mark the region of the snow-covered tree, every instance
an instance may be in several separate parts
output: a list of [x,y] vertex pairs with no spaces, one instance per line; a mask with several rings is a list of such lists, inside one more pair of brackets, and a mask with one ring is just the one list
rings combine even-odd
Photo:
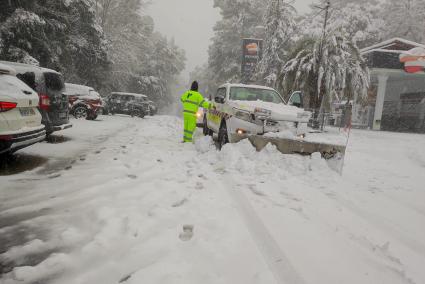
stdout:
[[262,25],[262,21],[266,5],[263,0],[214,0],[214,6],[220,9],[222,19],[215,24],[214,31],[214,36],[211,44],[209,48],[209,54],[208,67],[212,76],[209,83],[211,90],[218,85],[229,81],[239,81],[241,72],[241,48],[242,38],[247,37],[263,37],[263,34],[259,35],[257,28]]
[[148,16],[143,16],[147,6],[146,1],[134,0],[97,0],[95,3],[95,9],[98,21],[105,31],[108,40],[111,47],[109,55],[112,61],[112,75],[108,85],[109,90],[144,93],[149,96],[152,100],[162,103],[171,98],[170,94],[169,85],[174,81],[176,77],[184,68],[184,63],[185,59],[184,52],[179,48],[175,44],[172,40],[169,41],[160,34],[154,31],[154,22],[152,18]]
[[30,55],[37,52],[39,60],[50,56],[51,53],[48,47],[42,42],[48,40],[44,29],[46,25],[46,21],[33,12],[20,8],[14,10],[10,10],[10,14],[6,17],[3,13],[4,20],[1,24],[0,29],[0,58],[14,61],[18,61],[26,63],[34,63],[35,65],[39,65],[39,61]]
[[[371,45],[382,40],[385,23],[379,15],[381,8],[378,4],[378,2],[371,1],[367,3],[364,1],[342,0],[330,1],[331,5],[330,4],[327,26],[327,31],[340,31],[346,33],[346,36],[356,42],[357,46],[361,48]],[[324,7],[327,1],[320,1],[313,6],[312,5],[313,11],[309,14],[305,15],[301,25],[302,29],[302,33],[308,36],[313,35],[318,36],[322,35],[324,23],[323,10],[322,12],[316,7]]]
[[302,90],[307,97],[309,106],[312,110],[317,110],[332,100],[344,97],[354,98],[366,96],[370,81],[369,70],[356,45],[341,32],[333,32],[327,34],[322,41],[320,37],[316,37],[302,40],[294,51],[294,57],[286,63],[282,71],[283,75],[281,79],[281,84],[289,91]]
[[296,27],[295,16],[296,18],[296,11],[290,2],[285,1],[287,0],[269,0],[266,12],[264,16],[264,24],[266,37],[265,37],[263,57],[258,67],[258,76],[266,81],[268,85],[274,86],[275,83],[281,69],[286,60],[287,54],[291,43],[291,39],[294,34]]
[[383,19],[385,20],[385,34],[387,38],[400,37],[421,43],[425,43],[425,0],[386,0],[381,14]]
[[102,29],[97,25],[90,1],[84,0],[38,0],[36,1],[6,1],[6,8],[0,10],[0,54],[2,59],[29,63],[33,62],[63,72],[69,80],[91,85],[99,88],[103,83],[106,71],[108,70],[107,47]]

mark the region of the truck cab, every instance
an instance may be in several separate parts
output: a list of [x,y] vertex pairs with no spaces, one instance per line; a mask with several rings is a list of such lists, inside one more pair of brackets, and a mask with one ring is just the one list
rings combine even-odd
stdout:
[[228,84],[220,86],[212,99],[215,107],[205,114],[204,133],[217,133],[220,145],[230,142],[237,142],[245,138],[249,135],[266,135],[270,133],[276,133],[289,137],[298,137],[305,136],[307,131],[307,124],[312,114],[294,105],[288,105],[277,91],[271,88],[263,86],[238,84]]

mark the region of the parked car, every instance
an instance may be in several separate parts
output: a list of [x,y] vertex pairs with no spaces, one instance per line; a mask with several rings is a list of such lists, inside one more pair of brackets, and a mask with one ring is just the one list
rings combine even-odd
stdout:
[[69,105],[67,96],[64,94],[65,88],[64,80],[62,74],[50,69],[35,66],[26,64],[4,61],[0,61],[0,63],[11,67],[17,72],[16,76],[38,93],[39,99],[39,110],[42,116],[42,122],[45,126],[47,135],[48,135],[54,132],[72,127],[72,125],[69,121]]
[[23,148],[44,140],[46,136],[45,126],[41,123],[42,117],[37,107],[39,100],[37,93],[16,77],[16,71],[9,66],[0,63],[0,155],[11,153]]
[[206,113],[203,118],[204,133],[210,135],[217,132],[219,141],[221,146],[229,142],[233,143],[239,141],[248,135],[261,135],[274,132],[283,132],[295,137],[304,137],[308,129],[307,124],[311,116],[311,113],[302,109],[292,106],[287,105],[284,100],[277,91],[271,88],[260,86],[237,84],[228,84],[220,86],[214,98],[214,108]]
[[108,109],[111,114],[125,114],[133,116],[137,116],[142,118],[150,113],[150,107],[147,96],[140,94],[129,93],[119,92],[112,92],[107,101]]
[[102,101],[99,93],[95,91],[92,87],[81,85],[66,83],[66,95],[68,96],[70,107],[70,112],[76,119],[80,119],[95,120],[102,111]]

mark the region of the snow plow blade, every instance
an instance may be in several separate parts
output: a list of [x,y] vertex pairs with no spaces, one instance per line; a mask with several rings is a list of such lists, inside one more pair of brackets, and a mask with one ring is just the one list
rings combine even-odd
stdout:
[[253,135],[247,137],[253,146],[259,151],[266,147],[269,143],[275,146],[280,153],[287,154],[311,155],[314,153],[320,153],[323,159],[327,160],[330,167],[337,172],[342,173],[342,169],[344,161],[346,146],[322,143],[299,140],[284,138],[278,138],[266,137],[257,135]]

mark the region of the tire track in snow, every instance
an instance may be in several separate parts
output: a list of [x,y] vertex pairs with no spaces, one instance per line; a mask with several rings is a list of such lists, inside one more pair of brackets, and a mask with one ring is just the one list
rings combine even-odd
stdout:
[[248,200],[242,191],[233,189],[235,184],[234,180],[229,175],[223,174],[222,179],[223,188],[226,189],[244,220],[253,239],[264,258],[275,278],[277,283],[282,284],[302,284],[306,283],[295,269],[278,244],[271,235],[260,218],[255,212],[255,209],[250,204]]

